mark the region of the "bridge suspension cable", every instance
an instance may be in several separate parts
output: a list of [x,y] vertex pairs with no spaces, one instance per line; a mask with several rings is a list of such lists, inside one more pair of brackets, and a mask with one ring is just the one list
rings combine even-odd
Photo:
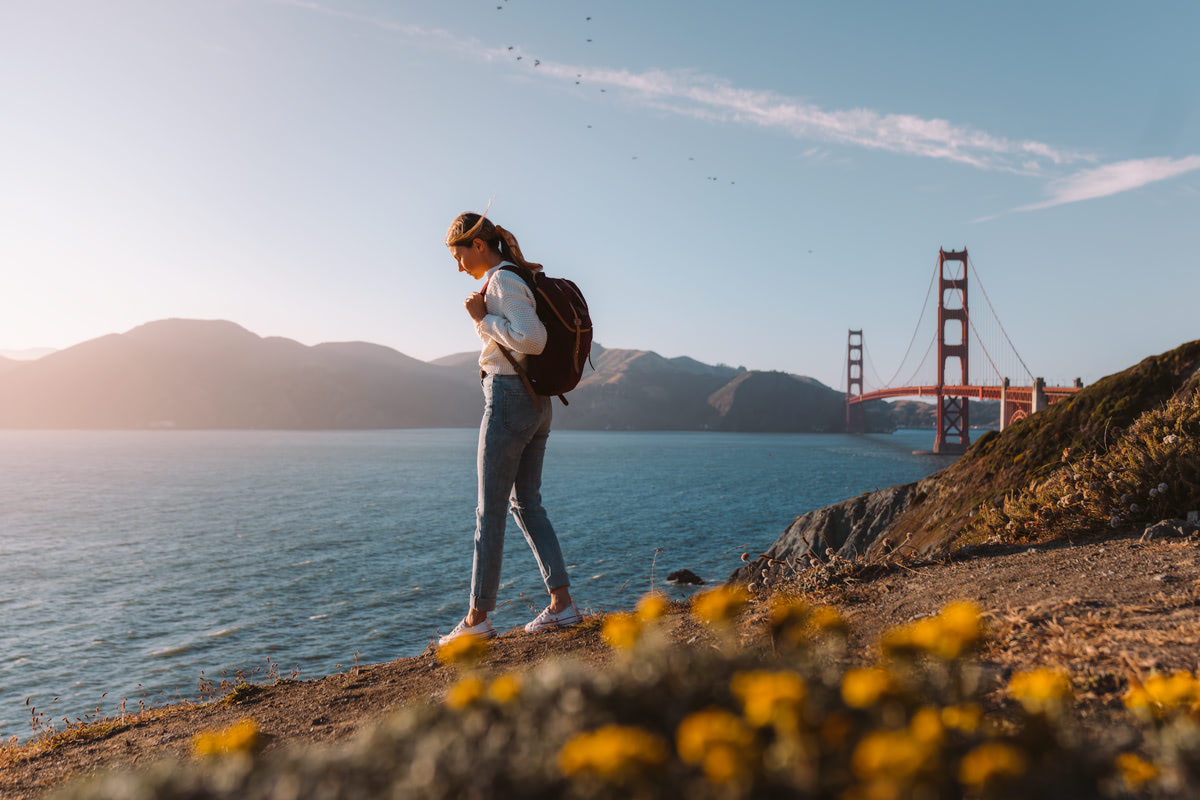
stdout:
[[865,360],[871,371],[877,383],[876,385],[882,388],[886,388],[881,379],[879,374],[874,365],[869,350],[864,342],[862,347]]
[[[922,324],[928,306],[934,283],[938,273],[938,265],[936,260],[921,312],[907,348],[895,372],[890,379],[882,384],[881,388],[889,388],[894,385],[895,380],[906,363]],[[918,372],[924,363],[924,358],[918,368]]]
[[968,259],[973,274],[978,283],[991,312],[997,323],[1009,347],[1025,371],[1031,383],[1034,378],[1032,371],[1028,368],[1013,344],[992,304],[972,259],[968,254]]
[[928,361],[931,354],[937,342],[936,333],[931,339],[923,358],[907,381],[903,385],[909,386],[918,385],[917,377]]

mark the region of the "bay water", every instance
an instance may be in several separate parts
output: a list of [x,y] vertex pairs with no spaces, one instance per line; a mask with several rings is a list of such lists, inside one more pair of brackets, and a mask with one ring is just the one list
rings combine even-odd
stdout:
[[[362,664],[415,655],[457,622],[467,607],[474,525],[476,436],[474,429],[343,432],[249,431],[0,431],[0,737],[29,736],[35,706],[42,725],[147,705],[198,697],[200,679],[260,678],[275,664],[282,676],[319,677]],[[542,497],[559,534],[578,604],[590,612],[628,609],[653,586],[677,597],[692,590],[665,585],[667,572],[686,567],[711,582],[721,582],[739,565],[741,552],[762,553],[798,514],[869,491],[917,480],[951,463],[949,459],[911,453],[932,447],[933,431],[901,431],[888,435],[750,434],[554,431],[547,456]],[[548,602],[532,555],[510,517],[496,627],[511,630],[531,618]]]

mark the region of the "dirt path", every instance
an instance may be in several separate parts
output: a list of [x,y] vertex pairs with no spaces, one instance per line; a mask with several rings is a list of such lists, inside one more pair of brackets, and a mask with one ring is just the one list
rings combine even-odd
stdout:
[[[851,659],[868,659],[882,630],[934,612],[952,600],[975,600],[988,615],[993,639],[982,658],[989,673],[1000,682],[1013,670],[1050,665],[1065,668],[1075,675],[1080,717],[1105,726],[1123,720],[1120,698],[1131,672],[1197,670],[1200,649],[1200,542],[1188,538],[1140,542],[1136,533],[1127,533],[1070,544],[983,547],[947,563],[896,567],[872,579],[854,580],[819,593],[840,605],[855,627]],[[428,653],[315,680],[246,688],[221,702],[152,712],[75,732],[52,748],[37,744],[0,749],[0,797],[34,797],[69,778],[166,757],[186,757],[194,734],[253,716],[268,737],[268,750],[296,743],[337,742],[372,724],[399,706],[440,696],[455,675]],[[591,619],[575,630],[536,635],[510,634],[498,639],[487,664],[499,671],[528,669],[549,657],[567,656],[602,665],[609,654],[599,635],[599,620]],[[674,638],[684,643],[704,634],[697,624],[680,611],[672,620]]]

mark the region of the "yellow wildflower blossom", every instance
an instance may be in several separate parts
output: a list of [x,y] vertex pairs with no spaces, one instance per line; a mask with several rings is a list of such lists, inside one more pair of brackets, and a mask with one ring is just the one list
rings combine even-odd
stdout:
[[925,653],[948,661],[956,659],[972,648],[982,639],[983,629],[980,611],[974,604],[962,602],[949,604],[936,616],[924,618],[886,632],[881,642],[882,649],[889,655],[899,655]]
[[1011,677],[1008,694],[1021,702],[1025,709],[1031,713],[1047,713],[1061,710],[1072,694],[1071,682],[1068,674],[1052,669],[1045,668],[1018,672]]
[[505,704],[517,699],[520,695],[522,690],[522,681],[520,677],[512,674],[504,674],[492,681],[487,691],[489,698],[498,703]]
[[977,730],[982,720],[982,708],[976,704],[963,704],[944,708],[941,713],[941,721],[946,728],[953,728],[967,733],[971,733]]
[[660,592],[652,592],[643,596],[637,604],[636,615],[641,622],[647,623],[656,621],[665,615],[669,607],[667,599]]
[[1123,698],[1126,707],[1141,714],[1159,717],[1168,712],[1180,709],[1196,709],[1200,704],[1200,682],[1189,672],[1181,671],[1168,676],[1157,674],[1151,675],[1142,685],[1132,685]]
[[261,738],[256,722],[252,719],[246,718],[226,728],[216,731],[207,730],[199,732],[193,739],[193,752],[200,756],[209,756],[219,754],[242,753],[254,753],[261,744]]
[[799,722],[801,706],[806,694],[806,686],[802,677],[794,672],[751,671],[735,673],[731,681],[731,689],[741,702],[746,720],[756,727],[771,725],[794,730]]
[[843,676],[841,691],[843,699],[847,705],[853,708],[865,709],[873,706],[894,687],[894,678],[890,672],[880,667],[848,669]]
[[602,639],[611,647],[618,649],[629,649],[639,640],[643,629],[637,618],[633,614],[625,613],[614,613],[605,618],[601,632]]
[[1140,789],[1144,784],[1157,778],[1160,770],[1152,763],[1133,753],[1123,753],[1116,758],[1116,765],[1127,787],[1134,791]]
[[721,624],[732,621],[742,610],[748,602],[748,595],[744,587],[733,585],[725,585],[698,595],[693,599],[692,613],[705,622]]
[[984,632],[980,607],[970,602],[954,602],[944,607],[939,615],[944,634],[954,637],[965,645],[974,643],[982,639]]
[[1014,746],[1000,742],[985,742],[967,753],[961,761],[959,777],[961,782],[966,785],[978,789],[994,781],[1018,777],[1024,773],[1027,767],[1027,762],[1023,753]]
[[917,741],[934,746],[938,745],[942,742],[944,731],[940,711],[933,707],[927,706],[919,709],[914,713],[909,725],[909,732]]
[[437,655],[440,661],[446,664],[465,664],[469,665],[477,663],[486,656],[489,646],[488,640],[476,636],[466,635],[460,635],[437,648]]
[[484,682],[479,677],[471,676],[454,683],[447,692],[446,705],[452,709],[458,710],[471,705],[481,698],[484,692]]
[[879,779],[908,780],[930,765],[937,749],[915,737],[906,729],[869,732],[857,745],[852,756],[851,765],[856,775],[863,780],[873,781]]
[[840,612],[832,606],[818,606],[812,609],[810,616],[810,623],[812,627],[821,632],[844,633],[848,630],[848,623]]
[[735,780],[751,771],[757,753],[753,731],[738,717],[723,709],[712,708],[689,715],[681,722],[676,732],[676,747],[680,757],[684,762],[702,767],[707,778],[714,783],[723,783]]
[[559,752],[558,763],[561,771],[567,776],[590,775],[606,778],[613,778],[642,772],[663,764],[668,758],[667,745],[661,737],[637,727],[614,725],[608,725],[592,731],[579,734],[568,741]]

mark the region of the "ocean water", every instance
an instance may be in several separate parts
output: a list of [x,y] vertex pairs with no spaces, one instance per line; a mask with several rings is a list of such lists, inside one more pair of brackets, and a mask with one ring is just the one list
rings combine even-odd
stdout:
[[[0,737],[30,735],[31,707],[56,722],[148,704],[198,696],[198,681],[266,671],[268,657],[284,676],[317,677],[343,669],[420,653],[437,633],[449,630],[466,610],[474,524],[476,431],[458,429],[349,432],[0,432]],[[594,611],[630,608],[652,585],[678,595],[688,591],[662,585],[667,572],[685,567],[711,581],[721,581],[740,564],[740,553],[764,551],[797,514],[871,490],[916,480],[950,463],[944,458],[911,454],[932,446],[933,432],[916,431],[869,436],[554,431],[547,457],[543,498],[558,531],[578,603]],[[510,518],[497,628],[520,626],[545,605],[545,593],[529,548]]]

